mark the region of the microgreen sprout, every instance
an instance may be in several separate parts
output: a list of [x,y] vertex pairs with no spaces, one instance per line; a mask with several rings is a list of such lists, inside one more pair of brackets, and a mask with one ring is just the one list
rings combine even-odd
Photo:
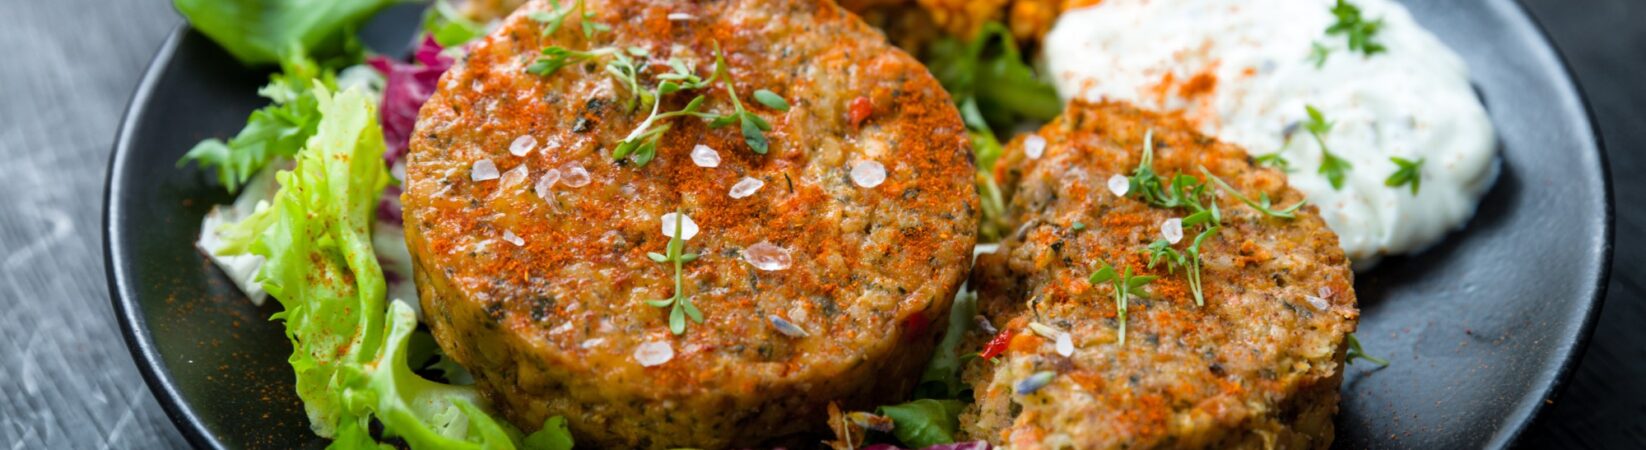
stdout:
[[1266,193],[1260,193],[1259,200],[1254,200],[1234,188],[1202,166],[1200,169],[1207,179],[1212,180],[1218,187],[1249,206],[1268,216],[1288,219],[1295,218],[1295,212],[1305,204],[1307,200],[1299,200],[1296,204],[1277,210],[1272,207],[1271,200]]
[[564,20],[574,12],[579,12],[581,30],[585,38],[592,38],[594,33],[609,31],[610,27],[605,24],[594,21],[594,13],[586,11],[585,0],[577,0],[572,4],[563,8],[558,0],[550,0],[551,11],[537,11],[529,14],[528,18],[544,24],[542,35],[546,37],[556,33],[564,24]]
[[[721,80],[733,103],[734,113],[713,117],[709,127],[718,128],[735,123],[739,124],[745,142],[751,150],[758,154],[767,154],[769,147],[769,140],[764,133],[769,131],[773,128],[766,120],[746,110],[737,93],[735,85],[731,77],[722,51],[716,42],[714,49],[716,60],[715,74],[711,76],[711,80],[718,76]],[[783,103],[784,108],[772,108],[786,111],[787,102]],[[772,97],[781,100],[774,93]]]
[[1415,161],[1398,157],[1390,157],[1391,161],[1399,168],[1385,180],[1385,185],[1389,187],[1398,187],[1404,185],[1410,185],[1410,191],[1413,196],[1417,196],[1421,183],[1421,167],[1426,159],[1420,158]]
[[1316,69],[1321,69],[1329,57],[1331,50],[1320,42],[1318,41],[1311,42],[1311,50],[1309,60],[1312,62]]
[[684,295],[683,288],[683,264],[697,259],[699,255],[695,253],[684,253],[683,249],[685,241],[682,237],[684,223],[688,220],[684,215],[677,211],[674,229],[666,248],[666,255],[650,251],[647,256],[656,263],[673,264],[675,288],[673,298],[645,301],[648,305],[660,308],[670,308],[669,328],[672,333],[678,335],[684,333],[687,317],[698,324],[703,322],[702,314],[691,301],[691,297]]
[[1106,282],[1111,283],[1114,299],[1116,305],[1119,331],[1118,344],[1124,346],[1127,326],[1127,303],[1132,290],[1139,289],[1158,278],[1154,276],[1134,276],[1129,266],[1120,272],[1105,261],[1099,260],[1100,268],[1088,277],[1088,281],[1094,286]]
[[1337,21],[1326,30],[1327,35],[1346,35],[1348,40],[1348,46],[1351,51],[1357,51],[1368,57],[1387,50],[1385,46],[1374,40],[1384,23],[1381,18],[1369,21],[1363,18],[1360,9],[1355,5],[1344,0],[1337,0],[1331,11]]
[[1358,339],[1353,333],[1345,334],[1345,340],[1348,347],[1345,360],[1345,364],[1351,364],[1358,359],[1367,361],[1380,367],[1385,367],[1389,365],[1389,360],[1368,355],[1363,350],[1361,344]]
[[1325,137],[1334,127],[1336,123],[1328,121],[1320,111],[1311,105],[1305,105],[1306,110],[1309,120],[1303,125],[1315,140],[1321,149],[1323,157],[1318,173],[1326,176],[1334,190],[1339,190],[1343,187],[1345,173],[1353,168],[1352,164],[1331,152],[1325,142]]

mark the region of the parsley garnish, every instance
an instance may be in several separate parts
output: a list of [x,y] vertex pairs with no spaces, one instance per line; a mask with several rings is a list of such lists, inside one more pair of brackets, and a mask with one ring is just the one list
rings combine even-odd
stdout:
[[1321,149],[1323,156],[1322,162],[1317,172],[1325,176],[1335,190],[1340,190],[1343,185],[1345,173],[1353,168],[1352,164],[1332,153],[1325,142],[1325,135],[1329,133],[1335,125],[1335,123],[1327,121],[1322,113],[1311,105],[1305,105],[1309,120],[1304,125],[1306,130],[1311,134]]
[[685,320],[688,316],[693,322],[703,323],[702,314],[692,302],[690,297],[683,295],[683,264],[697,259],[699,255],[695,253],[683,253],[684,240],[681,238],[685,216],[676,211],[676,224],[670,240],[667,245],[665,254],[649,252],[648,257],[655,262],[668,264],[672,263],[674,267],[675,294],[671,299],[646,300],[647,305],[662,308],[671,308],[669,319],[669,328],[672,333],[678,335],[683,333],[686,326]]
[[1320,42],[1318,41],[1311,42],[1311,51],[1309,59],[1314,65],[1316,69],[1321,69],[1330,55],[1331,50]]
[[1363,18],[1360,10],[1357,6],[1342,0],[1338,0],[1331,10],[1337,21],[1326,30],[1327,35],[1346,35],[1348,39],[1348,46],[1351,51],[1358,51],[1368,57],[1378,53],[1386,51],[1386,47],[1374,40],[1377,32],[1381,29],[1383,22],[1381,18],[1374,20],[1368,21]]
[[1131,290],[1140,288],[1158,278],[1154,276],[1134,276],[1129,266],[1119,273],[1107,262],[1099,260],[1100,268],[1089,276],[1088,280],[1093,286],[1106,282],[1110,282],[1112,286],[1114,299],[1116,305],[1119,330],[1118,345],[1124,345],[1127,325],[1127,302]]
[[1358,359],[1365,360],[1380,367],[1385,367],[1390,364],[1387,360],[1369,355],[1364,352],[1358,339],[1353,333],[1345,334],[1345,340],[1348,346],[1345,362],[1347,364],[1351,364]]
[[1399,168],[1385,180],[1385,185],[1389,187],[1397,187],[1409,184],[1412,195],[1416,196],[1419,192],[1421,181],[1421,175],[1420,171],[1421,167],[1425,161],[1422,157],[1415,161],[1397,157],[1390,157],[1391,161]]
[[735,122],[739,123],[746,144],[757,154],[766,154],[769,147],[769,141],[764,132],[771,131],[771,125],[765,120],[745,109],[737,94],[735,86],[724,61],[724,55],[716,42],[715,46],[716,62],[716,70],[711,80],[715,77],[720,77],[726,90],[730,94],[734,107],[735,113],[714,117],[709,126],[713,128],[719,128]]

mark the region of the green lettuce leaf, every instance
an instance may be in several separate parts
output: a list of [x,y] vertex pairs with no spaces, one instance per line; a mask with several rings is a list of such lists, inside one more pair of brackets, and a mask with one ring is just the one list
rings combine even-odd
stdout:
[[963,360],[958,349],[966,333],[970,328],[977,310],[975,293],[963,292],[957,295],[951,307],[947,329],[927,365],[916,390],[916,398],[945,399],[959,399],[967,387],[960,379],[960,371]]
[[193,161],[201,167],[214,170],[220,183],[231,193],[235,192],[264,167],[277,158],[292,158],[317,129],[319,114],[312,87],[315,80],[328,89],[336,89],[335,74],[332,70],[323,70],[313,61],[299,54],[282,60],[283,72],[272,75],[270,83],[259,90],[259,94],[271,100],[271,104],[253,112],[248,118],[246,126],[234,137],[225,142],[217,139],[207,139],[197,144],[178,162],[179,167]]
[[956,400],[921,399],[897,405],[881,406],[876,412],[891,419],[895,425],[891,433],[902,443],[909,448],[923,448],[940,444],[952,443],[958,427],[958,416],[965,406],[963,402]]
[[280,187],[272,202],[224,231],[223,253],[246,252],[267,258],[257,278],[267,292],[286,309],[273,317],[283,321],[294,351],[289,359],[296,376],[296,386],[315,434],[334,439],[331,448],[343,450],[384,448],[369,432],[373,418],[382,424],[384,437],[399,437],[414,449],[491,449],[554,448],[571,440],[564,427],[551,420],[537,435],[523,438],[519,431],[483,412],[483,400],[473,388],[433,382],[416,375],[406,360],[417,324],[415,314],[402,302],[385,303],[385,279],[372,248],[371,232],[375,206],[390,178],[383,160],[385,146],[371,97],[358,87],[333,96],[326,85],[317,81],[311,87],[320,119],[315,132],[296,155],[296,168],[276,174]]
[[243,63],[248,65],[273,64],[296,51],[323,58],[354,50],[353,31],[379,10],[400,0],[174,0],[174,5],[193,27],[212,39]]

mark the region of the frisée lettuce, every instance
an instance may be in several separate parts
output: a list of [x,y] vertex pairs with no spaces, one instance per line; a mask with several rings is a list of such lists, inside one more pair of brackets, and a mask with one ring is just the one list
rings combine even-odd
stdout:
[[382,438],[400,438],[413,449],[567,449],[572,442],[563,420],[552,419],[530,437],[483,411],[484,401],[473,387],[444,384],[420,377],[408,366],[407,355],[417,318],[405,303],[385,301],[385,278],[372,247],[372,227],[379,196],[391,179],[383,160],[385,146],[371,95],[356,87],[334,95],[323,82],[312,86],[319,119],[315,133],[295,155],[295,168],[276,174],[279,188],[272,199],[243,220],[224,226],[219,254],[253,254],[266,259],[255,280],[286,309],[273,317],[283,321],[294,351],[289,359],[296,376],[296,386],[315,433],[334,440],[330,448],[346,450],[384,447],[370,431],[372,419],[382,424]]

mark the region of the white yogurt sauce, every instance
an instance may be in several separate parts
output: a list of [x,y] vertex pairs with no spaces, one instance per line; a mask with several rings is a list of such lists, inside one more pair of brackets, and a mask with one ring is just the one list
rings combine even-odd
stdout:
[[[1066,98],[1127,101],[1148,108],[1180,112],[1206,133],[1245,147],[1252,156],[1277,152],[1290,163],[1289,182],[1317,206],[1357,268],[1367,268],[1383,255],[1419,251],[1465,223],[1496,176],[1496,138],[1487,114],[1469,85],[1467,69],[1459,57],[1414,21],[1406,9],[1390,0],[1354,0],[1366,20],[1382,19],[1384,24],[1374,39],[1388,49],[1369,57],[1349,50],[1346,36],[1325,34],[1336,19],[1330,12],[1335,0],[1106,0],[1095,6],[1066,12],[1046,38],[1043,56],[1060,94]],[[1340,191],[1318,172],[1323,152],[1301,125],[1307,118],[1305,105],[1313,105],[1336,125],[1324,140],[1333,154],[1353,164]],[[1420,192],[1414,197],[1408,186],[1387,187],[1383,181],[1398,169],[1390,158],[1422,159]],[[1315,41],[1331,50],[1319,69],[1310,57]]]

